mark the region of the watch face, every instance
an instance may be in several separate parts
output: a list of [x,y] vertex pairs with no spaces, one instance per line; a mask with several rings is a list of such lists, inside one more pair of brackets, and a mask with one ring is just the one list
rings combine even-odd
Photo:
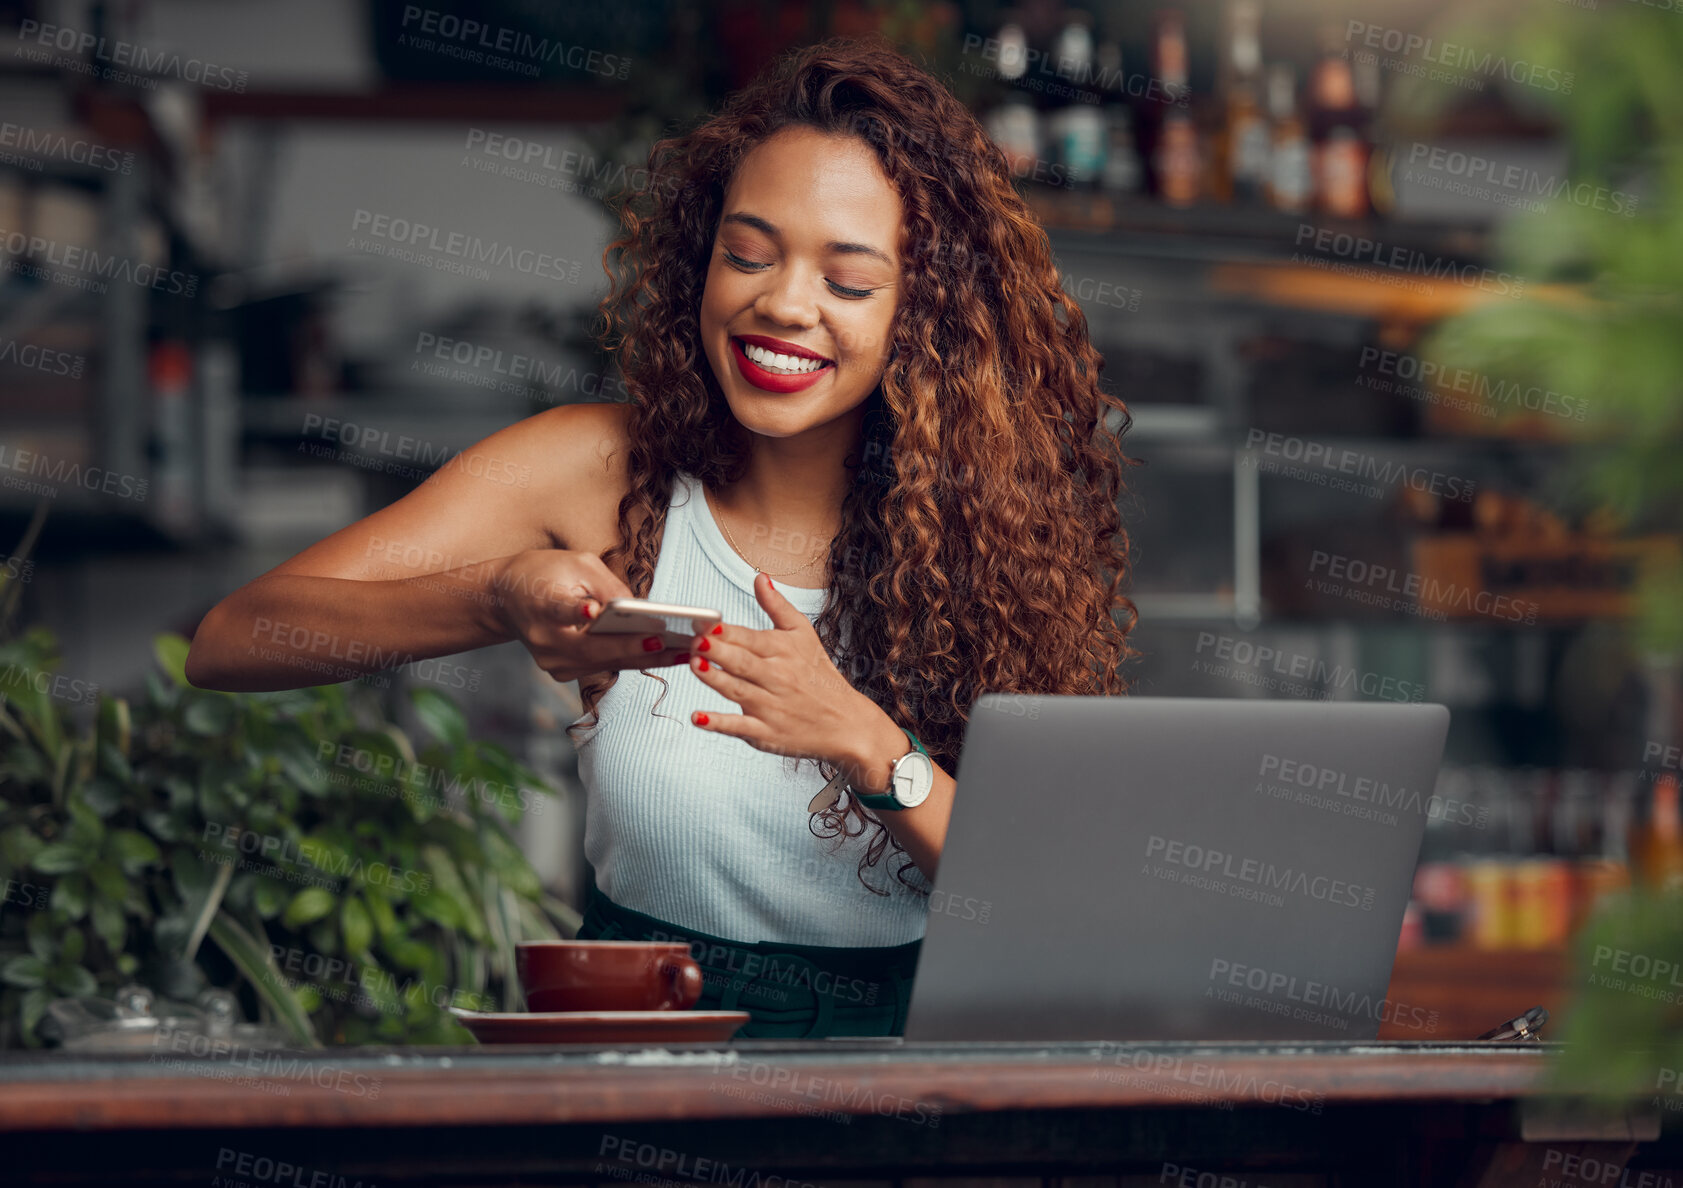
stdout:
[[932,791],[934,779],[934,768],[931,759],[920,751],[914,750],[901,758],[895,765],[893,783],[893,796],[905,808],[913,808],[924,802]]

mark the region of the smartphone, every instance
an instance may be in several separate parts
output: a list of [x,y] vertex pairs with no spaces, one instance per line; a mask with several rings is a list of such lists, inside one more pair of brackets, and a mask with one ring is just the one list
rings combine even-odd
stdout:
[[705,634],[723,620],[719,610],[653,602],[647,600],[621,598],[608,601],[586,628],[587,633],[610,634],[660,635],[668,647],[684,648],[694,636]]

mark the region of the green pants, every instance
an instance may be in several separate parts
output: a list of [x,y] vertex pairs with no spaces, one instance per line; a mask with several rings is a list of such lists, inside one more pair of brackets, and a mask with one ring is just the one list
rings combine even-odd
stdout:
[[890,947],[835,947],[732,941],[680,927],[615,904],[592,884],[577,939],[668,941],[687,944],[703,975],[704,990],[694,1009],[748,1011],[752,1017],[736,1035],[746,1038],[819,1038],[829,1036],[888,1036],[902,1034],[921,941]]

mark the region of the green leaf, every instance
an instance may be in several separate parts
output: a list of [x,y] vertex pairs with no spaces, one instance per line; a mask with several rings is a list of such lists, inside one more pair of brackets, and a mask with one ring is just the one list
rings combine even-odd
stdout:
[[185,810],[193,806],[196,800],[195,785],[178,775],[171,775],[164,778],[163,785],[168,794],[171,809],[177,811]]
[[38,912],[30,920],[26,928],[27,941],[31,954],[45,962],[50,962],[55,959],[58,949],[57,925],[51,913]]
[[182,821],[162,809],[148,809],[140,813],[140,820],[152,834],[160,840],[173,843],[181,839],[186,833]]
[[439,690],[424,688],[417,688],[410,691],[410,698],[417,716],[428,732],[448,746],[455,748],[463,747],[468,741],[467,723],[454,701]]
[[351,956],[360,956],[364,954],[372,938],[373,926],[369,913],[357,895],[347,895],[341,911],[341,927],[344,940],[344,951]]
[[80,875],[70,875],[58,880],[54,886],[51,894],[50,905],[56,911],[63,912],[70,920],[80,920],[88,911],[88,881]]
[[365,898],[377,931],[382,940],[397,935],[398,927],[396,916],[390,902],[383,893],[377,889],[370,888],[365,893]]
[[70,997],[87,997],[96,994],[99,988],[94,975],[80,965],[56,967],[49,974],[49,985]]
[[68,843],[78,845],[91,850],[97,849],[104,838],[105,826],[96,813],[77,796],[69,799],[66,808],[71,819],[64,836]]
[[190,732],[203,736],[221,736],[229,734],[232,730],[237,716],[233,700],[225,694],[215,693],[201,693],[188,700],[183,719],[184,724]]
[[18,823],[0,832],[0,859],[14,869],[25,869],[32,866],[34,858],[46,844],[25,825]]
[[154,637],[153,644],[154,655],[159,665],[170,678],[176,686],[185,687],[189,685],[185,672],[185,662],[190,649],[190,642],[185,638],[177,634],[161,634]]
[[255,938],[225,912],[219,912],[209,925],[208,936],[227,956],[300,1045],[313,1048],[322,1046],[310,1024],[309,1019],[275,963],[265,939]]
[[44,987],[29,990],[24,994],[20,1004],[19,1015],[21,1030],[26,1038],[34,1040],[36,1026],[45,1014],[52,997],[51,992]]
[[81,789],[81,798],[96,815],[102,818],[108,818],[122,806],[124,794],[122,786],[102,776],[95,776]]
[[99,898],[91,906],[91,918],[94,930],[109,952],[116,954],[122,953],[127,930],[125,917],[120,906]]
[[182,952],[182,958],[192,961],[214,915],[219,911],[234,870],[233,863],[218,867],[215,878],[202,897],[188,901],[185,906],[193,918],[193,924]]
[[286,909],[282,922],[286,927],[295,931],[325,916],[333,909],[334,896],[322,887],[308,887],[298,892]]
[[63,932],[59,963],[65,965],[80,965],[86,953],[86,938],[81,929],[72,927]]
[[160,851],[153,841],[140,832],[128,828],[112,832],[108,844],[107,851],[114,854],[124,870],[131,875],[139,874],[148,866],[161,861]]
[[293,784],[314,796],[322,795],[328,790],[327,774],[322,761],[317,758],[319,748],[299,730],[291,728],[280,735],[272,752],[283,775]]
[[100,769],[124,783],[132,782],[133,778],[132,768],[127,758],[113,742],[101,741],[98,749]]
[[112,901],[121,902],[127,894],[128,883],[120,868],[113,863],[98,860],[89,867],[88,874],[94,886],[101,895]]
[[61,842],[45,844],[35,855],[32,861],[33,869],[51,875],[62,875],[86,869],[91,857],[84,848]]
[[30,989],[43,986],[46,981],[48,970],[46,963],[36,956],[17,956],[0,965],[0,981],[19,988]]
[[272,878],[261,877],[257,879],[253,894],[254,905],[260,917],[265,920],[274,918],[282,909],[285,904],[286,896],[285,889]]

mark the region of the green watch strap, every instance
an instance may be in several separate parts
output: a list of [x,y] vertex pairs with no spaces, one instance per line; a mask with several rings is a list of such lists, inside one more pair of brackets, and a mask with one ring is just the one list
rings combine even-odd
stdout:
[[[890,793],[866,793],[855,790],[850,783],[849,790],[860,804],[873,809],[903,811],[905,807]],[[928,752],[920,741],[907,728],[901,727],[914,748],[928,758]],[[892,767],[891,769],[891,787],[892,785]]]

